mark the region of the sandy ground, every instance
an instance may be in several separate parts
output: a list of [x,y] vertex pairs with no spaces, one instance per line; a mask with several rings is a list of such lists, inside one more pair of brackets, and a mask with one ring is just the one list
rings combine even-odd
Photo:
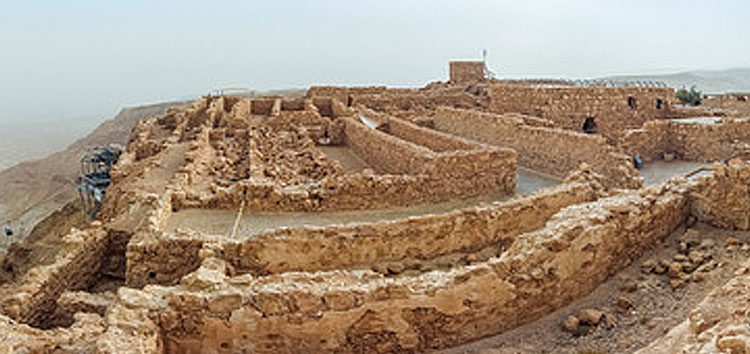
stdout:
[[[543,353],[573,353],[578,354],[631,353],[663,335],[670,329],[686,319],[690,311],[715,287],[722,285],[732,277],[735,271],[750,256],[750,231],[729,231],[698,223],[693,228],[699,236],[699,240],[706,243],[711,259],[703,264],[715,263],[715,268],[702,272],[699,268],[690,275],[695,277],[674,291],[670,286],[668,276],[641,271],[642,265],[648,260],[658,260],[672,261],[679,252],[679,242],[686,238],[685,229],[678,229],[659,245],[636,260],[628,267],[601,285],[589,295],[539,320],[499,335],[440,352],[444,354],[475,353],[492,354]],[[577,314],[581,309],[596,309],[604,311],[606,317],[598,326],[584,328],[581,332],[574,334],[564,331],[561,324],[568,316]],[[616,304],[621,297],[632,303],[632,307],[625,309]],[[733,246],[726,246],[731,236],[739,243]]]
[[[304,226],[324,226],[336,224],[362,223],[369,222],[386,221],[415,216],[444,213],[460,208],[509,199],[507,194],[485,196],[461,201],[378,210],[335,211],[311,213],[294,212],[247,213],[242,216],[238,231],[238,235],[242,237],[249,237],[267,230],[284,227]],[[165,229],[170,232],[179,229],[191,229],[205,233],[217,235],[230,234],[236,218],[236,212],[223,210],[186,209],[173,214],[169,219]]]

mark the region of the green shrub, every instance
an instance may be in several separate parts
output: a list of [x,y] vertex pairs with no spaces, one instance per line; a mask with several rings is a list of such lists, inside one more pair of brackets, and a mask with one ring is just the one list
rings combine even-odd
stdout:
[[696,89],[694,85],[688,90],[682,88],[676,92],[676,97],[681,102],[685,104],[689,104],[695,106],[700,105],[702,98],[702,93]]

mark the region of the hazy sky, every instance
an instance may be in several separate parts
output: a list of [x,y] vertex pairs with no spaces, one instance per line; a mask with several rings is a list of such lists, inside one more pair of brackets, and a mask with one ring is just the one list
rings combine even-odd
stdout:
[[247,87],[257,89],[305,87],[311,84],[385,84],[395,86],[415,86],[446,78],[448,59],[479,59],[483,48],[489,50],[488,65],[504,77],[552,77],[585,78],[615,74],[652,73],[750,66],[750,1],[582,0],[513,1],[443,0],[419,1],[397,0],[245,1],[113,1],[20,1],[0,0],[0,121],[64,121],[75,118],[95,121],[110,117],[124,105],[196,96],[221,87]]

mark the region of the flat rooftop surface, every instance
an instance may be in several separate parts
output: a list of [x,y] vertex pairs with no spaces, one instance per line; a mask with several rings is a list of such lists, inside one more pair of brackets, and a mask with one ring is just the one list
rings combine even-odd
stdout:
[[[445,213],[453,210],[508,200],[514,196],[503,193],[496,193],[458,201],[376,210],[335,211],[315,212],[256,212],[243,214],[239,224],[237,234],[239,238],[251,237],[265,231],[283,227],[308,226],[324,226],[340,224],[376,222],[393,220],[416,216]],[[164,231],[173,232],[179,229],[190,229],[212,235],[223,235],[230,236],[237,216],[236,211],[226,210],[198,209],[185,209],[172,214],[167,223]],[[519,170],[517,174],[517,191],[515,196],[527,195],[539,189],[556,184],[558,180],[526,170]]]

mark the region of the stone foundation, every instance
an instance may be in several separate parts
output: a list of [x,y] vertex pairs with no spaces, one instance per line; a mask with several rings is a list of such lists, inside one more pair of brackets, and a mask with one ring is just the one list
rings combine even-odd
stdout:
[[633,166],[631,159],[606,143],[605,138],[560,129],[527,125],[524,119],[517,115],[498,115],[465,110],[441,108],[434,117],[435,129],[501,147],[517,150],[519,165],[556,176],[564,176],[575,170],[583,163],[590,165],[594,171],[605,177],[605,182],[610,186],[636,188],[641,185],[640,176]]

